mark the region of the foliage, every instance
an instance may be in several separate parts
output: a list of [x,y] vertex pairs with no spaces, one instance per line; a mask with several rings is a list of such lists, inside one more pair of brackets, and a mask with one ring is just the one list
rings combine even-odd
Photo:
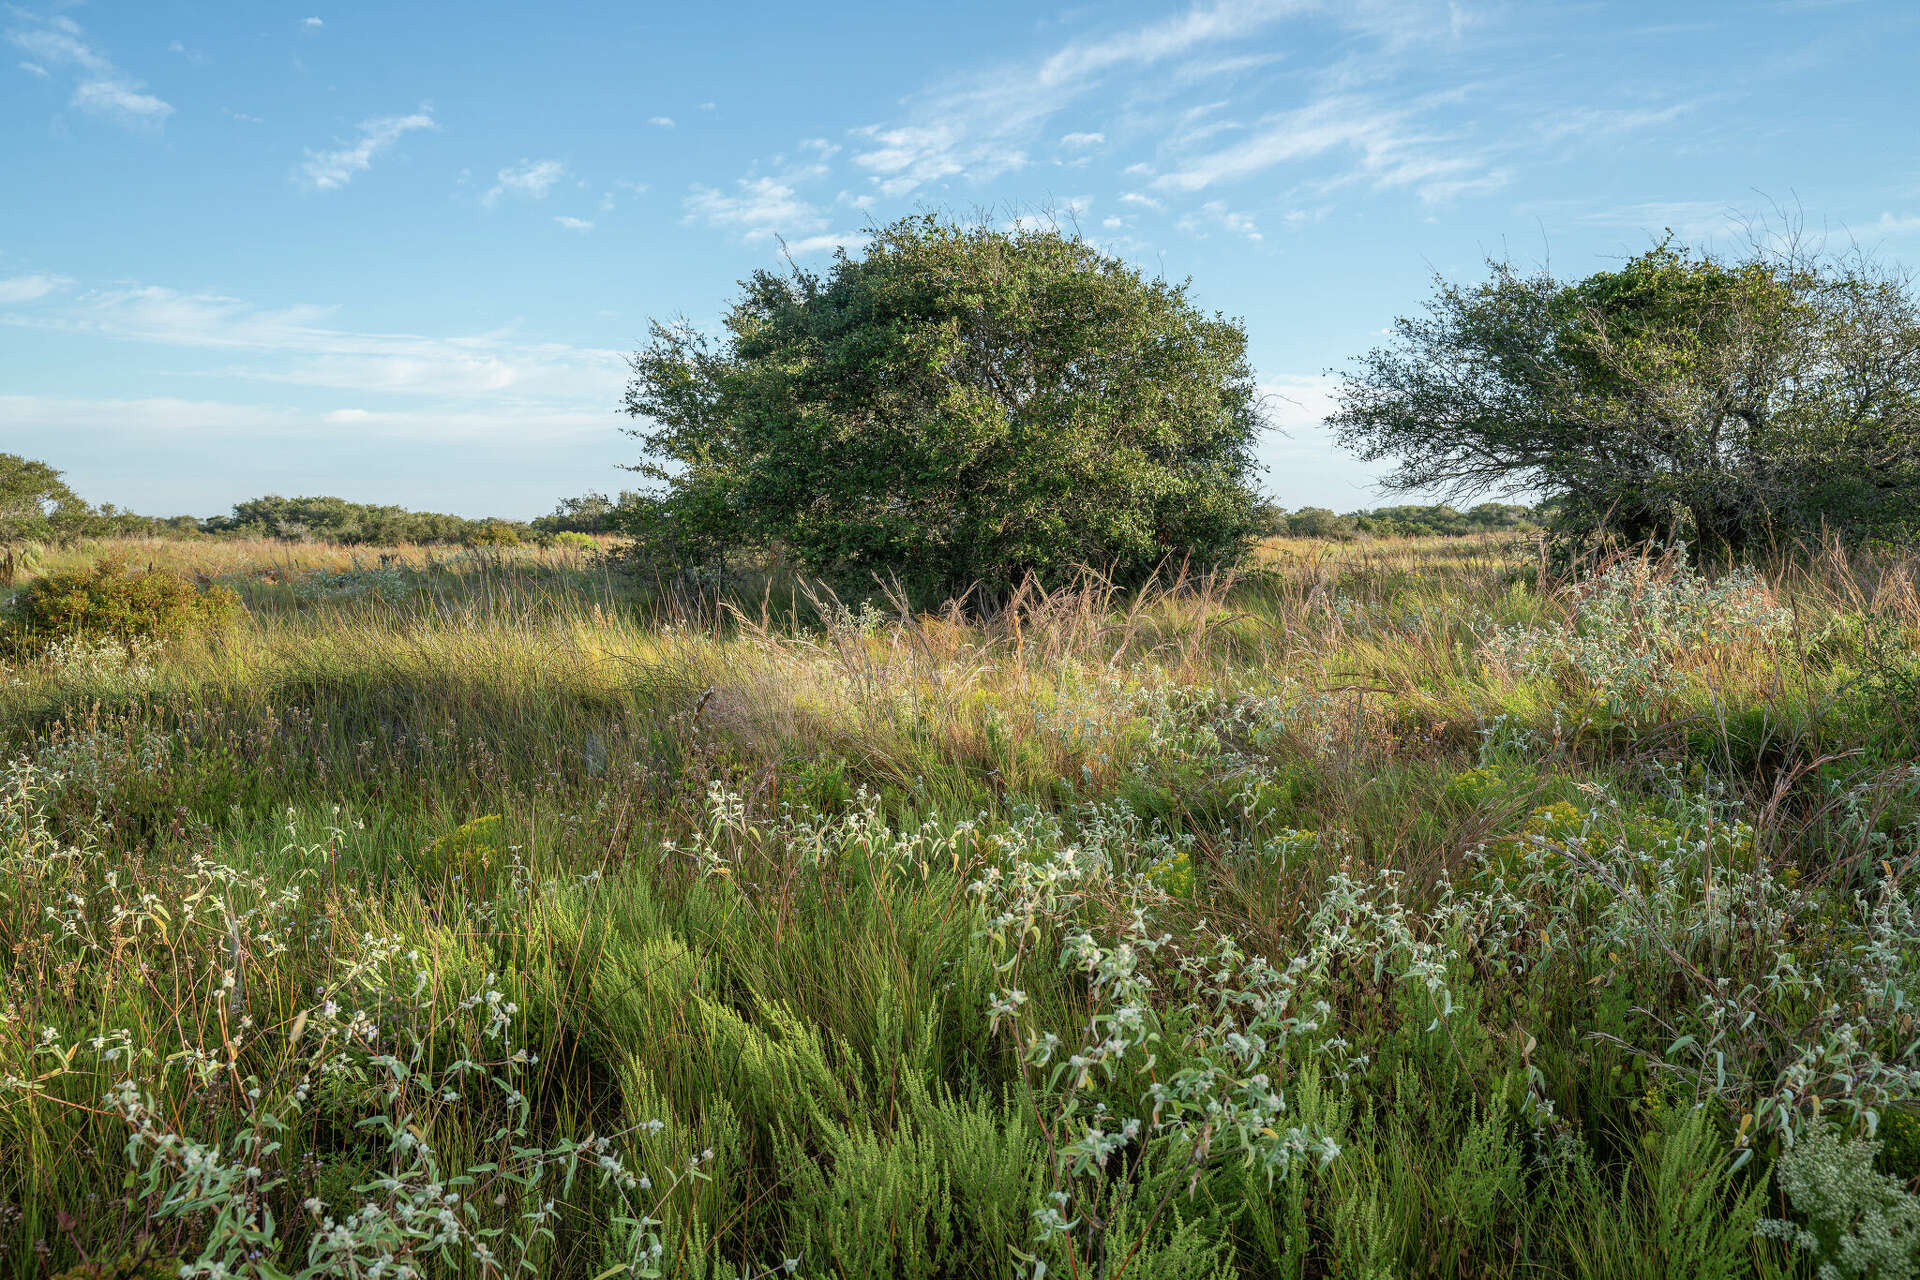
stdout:
[[1252,446],[1262,424],[1241,326],[1197,310],[1184,287],[1153,280],[1056,229],[965,227],[925,215],[878,229],[861,259],[840,253],[829,274],[755,272],[726,316],[726,336],[716,342],[684,326],[654,325],[652,343],[634,356],[627,403],[645,452],[639,469],[664,486],[656,507],[628,522],[718,562],[743,549],[778,547],[806,571],[860,584],[887,575],[936,600],[978,584],[1004,591],[1030,573],[1057,584],[1087,565],[1136,582],[1169,560],[1208,564],[1236,559],[1256,526]]
[[231,588],[216,583],[202,588],[178,574],[162,569],[131,571],[117,559],[105,558],[84,569],[42,576],[18,592],[0,620],[0,642],[16,651],[37,652],[57,643],[112,641],[131,651],[138,644],[216,631],[230,625],[240,613],[239,597]]
[[1571,625],[1507,628],[1490,637],[1489,653],[1494,662],[1520,674],[1553,678],[1563,683],[1575,709],[1593,705],[1612,714],[1645,718],[1672,705],[1702,674],[1717,675],[1744,650],[1770,660],[1772,644],[1786,638],[1793,619],[1751,569],[1739,569],[1714,582],[1693,571],[1682,551],[1658,561],[1646,556],[1620,558],[1593,577],[1567,587],[1574,606]]
[[[1920,773],[1859,666],[1879,651],[1864,617],[1916,621],[1918,564],[1881,553],[1708,577],[1674,556],[1635,557],[1580,583],[1541,581],[1526,550],[1492,538],[1274,548],[1268,573],[1124,595],[1099,582],[1021,595],[990,616],[729,598],[735,614],[658,612],[578,556],[458,553],[432,568],[347,568],[338,548],[207,541],[160,549],[242,586],[254,617],[218,644],[142,648],[138,660],[25,664],[0,700],[0,1270],[47,1274],[130,1255],[227,1275],[844,1276],[1796,1276],[1900,1273],[1920,1072]],[[331,577],[392,574],[405,590],[335,588]]]
[[1908,281],[1859,256],[1821,259],[1788,245],[1727,262],[1668,241],[1612,270],[1571,284],[1492,262],[1490,280],[1471,287],[1440,281],[1425,317],[1396,321],[1393,344],[1370,352],[1344,380],[1333,422],[1343,442],[1366,460],[1398,460],[1392,483],[1406,489],[1536,491],[1553,498],[1560,531],[1584,538],[1605,530],[1629,541],[1679,535],[1714,552],[1769,546],[1832,529],[1854,536],[1912,536],[1920,482],[1920,304]]
[[74,530],[89,509],[61,479],[61,473],[46,464],[12,454],[0,453],[0,547],[9,547],[28,541],[50,541]]
[[459,516],[412,511],[396,506],[357,503],[334,497],[286,498],[274,495],[237,503],[229,516],[213,517],[199,523],[206,533],[272,537],[290,540],[321,539],[352,545],[435,544],[515,545],[524,527],[502,520],[470,520]]
[[623,511],[640,500],[639,495],[624,491],[615,500],[603,494],[591,492],[579,497],[562,499],[551,514],[534,518],[530,526],[539,533],[603,534],[616,531]]
[[498,520],[471,523],[463,534],[463,541],[467,546],[484,547],[507,547],[521,545],[519,530],[509,522]]
[[1801,1222],[1770,1220],[1764,1228],[1816,1259],[1819,1280],[1908,1280],[1920,1274],[1920,1199],[1904,1190],[1896,1180],[1873,1170],[1876,1143],[1847,1137],[1831,1126],[1814,1126],[1778,1163],[1778,1182]]

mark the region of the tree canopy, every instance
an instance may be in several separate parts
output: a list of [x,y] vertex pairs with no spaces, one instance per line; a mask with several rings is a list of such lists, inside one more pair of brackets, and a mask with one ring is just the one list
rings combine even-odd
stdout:
[[1393,488],[1451,493],[1530,492],[1551,498],[1561,532],[1585,536],[1604,529],[1630,539],[1678,535],[1715,550],[1735,550],[1830,529],[1849,535],[1910,536],[1920,529],[1920,307],[1907,280],[1858,255],[1835,259],[1768,249],[1728,262],[1668,241],[1612,270],[1570,284],[1495,262],[1489,280],[1469,287],[1441,281],[1424,317],[1397,321],[1391,343],[1369,353],[1344,379],[1332,423],[1345,444],[1366,460],[1394,459]]
[[46,463],[7,453],[0,453],[0,548],[30,541],[45,541],[60,537],[83,521],[91,509],[62,481],[62,473]]
[[718,558],[748,548],[776,548],[806,572],[852,580],[891,575],[922,594],[1008,585],[1030,572],[1055,582],[1085,565],[1137,580],[1168,559],[1215,563],[1238,556],[1257,524],[1253,447],[1263,423],[1241,324],[1197,309],[1184,286],[1151,279],[1060,230],[959,225],[929,214],[877,229],[862,257],[840,252],[827,273],[759,271],[746,280],[717,340],[683,325],[654,325],[651,343],[634,356],[626,404],[645,454],[637,468],[659,484],[644,530],[694,554]]

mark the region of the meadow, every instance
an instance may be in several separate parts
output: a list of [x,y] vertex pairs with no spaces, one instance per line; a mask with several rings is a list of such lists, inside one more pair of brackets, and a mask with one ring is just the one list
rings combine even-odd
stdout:
[[931,613],[774,579],[720,599],[663,594],[589,548],[385,549],[229,539],[82,542],[32,559],[41,574],[115,555],[233,587],[246,611],[230,630],[153,645],[75,642],[0,666],[0,1274],[90,1276],[1241,1277],[1916,1276],[1920,1265],[1920,560],[1834,548],[1731,572],[1648,551],[1563,577],[1523,538],[1270,540],[1246,572],[1121,593],[1093,579]]

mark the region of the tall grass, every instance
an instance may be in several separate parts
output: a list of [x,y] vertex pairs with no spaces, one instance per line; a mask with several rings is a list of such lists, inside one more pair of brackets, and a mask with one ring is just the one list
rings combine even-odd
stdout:
[[779,583],[704,603],[653,595],[581,552],[428,553],[221,542],[90,547],[37,560],[119,553],[236,586],[250,614],[233,632],[146,650],[68,647],[0,671],[0,939],[0,1271],[370,1275],[1438,1276],[1911,1274],[1920,1155],[1920,943],[1916,565],[1831,552],[1747,574],[1701,575],[1674,554],[1630,557],[1563,581],[1529,548],[1486,539],[1270,544],[1252,572],[1120,594],[1096,579],[931,613]]

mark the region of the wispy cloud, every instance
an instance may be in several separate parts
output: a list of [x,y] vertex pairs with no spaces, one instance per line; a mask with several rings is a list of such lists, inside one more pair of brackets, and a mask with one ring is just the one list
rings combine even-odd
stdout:
[[62,290],[73,282],[67,277],[48,274],[33,274],[0,279],[0,305],[16,304],[35,301]]
[[496,175],[496,184],[483,195],[482,202],[490,207],[504,195],[514,194],[537,200],[544,200],[553,186],[568,175],[567,167],[558,160],[549,159],[535,162],[524,160],[518,165],[502,168]]
[[[1417,0],[1212,0],[1168,17],[1067,42],[1035,58],[987,68],[912,99],[898,119],[857,128],[853,162],[880,196],[900,198],[938,184],[988,181],[1028,165],[1030,153],[1051,135],[1077,166],[1107,141],[1107,128],[1055,134],[1047,125],[1070,110],[1088,110],[1095,94],[1120,95],[1121,105],[1099,117],[1124,121],[1129,137],[1157,138],[1155,164],[1136,160],[1125,173],[1153,177],[1154,198],[1165,202],[1297,162],[1314,162],[1297,180],[1328,188],[1353,182],[1409,190],[1431,204],[1497,188],[1509,179],[1487,150],[1470,146],[1433,125],[1431,117],[1463,96],[1459,89],[1415,99],[1369,97],[1361,87],[1394,85],[1393,68],[1405,66],[1412,50],[1450,41],[1471,24],[1456,6]],[[1250,75],[1287,56],[1245,46],[1278,24],[1307,21],[1338,27],[1344,36],[1328,64],[1301,68],[1285,82],[1300,104],[1248,118],[1225,111],[1234,96],[1263,86]],[[1204,205],[1187,211],[1202,223],[1220,224]],[[1209,95],[1195,105],[1177,103],[1198,91]]]
[[1538,130],[1544,139],[1556,141],[1575,136],[1600,136],[1633,132],[1668,124],[1698,110],[1701,102],[1690,100],[1659,107],[1620,108],[1616,107],[1560,109],[1539,123]]
[[1651,237],[1669,229],[1689,241],[1705,241],[1717,236],[1732,234],[1740,230],[1743,220],[1737,209],[1725,201],[1684,200],[1645,202],[1592,211],[1578,216],[1576,221],[1584,225],[1635,230]]
[[34,60],[18,64],[25,70],[48,78],[52,67],[71,72],[75,80],[69,106],[129,126],[159,127],[175,108],[146,89],[143,83],[120,70],[110,57],[89,43],[81,26],[63,15],[44,16],[9,6],[7,12],[18,23],[7,30],[8,40]]
[[1451,138],[1422,129],[1416,122],[1426,102],[1386,108],[1360,95],[1334,95],[1264,118],[1231,145],[1186,157],[1153,184],[1164,191],[1197,192],[1213,186],[1249,179],[1279,167],[1338,154],[1349,157],[1348,166],[1331,176],[1321,175],[1315,183],[1324,190],[1358,180],[1380,188],[1411,187],[1426,201],[1439,202],[1496,189],[1508,181],[1508,174],[1474,150],[1460,147]]
[[325,25],[322,19],[316,16],[310,16],[303,19],[300,25],[303,29],[311,31],[322,29]]
[[571,216],[560,215],[553,218],[554,222],[565,229],[576,232],[583,233],[592,231],[595,225],[593,221]]
[[35,63],[27,61],[19,61],[16,67],[40,78],[49,78],[50,74],[47,69]]
[[1186,232],[1204,238],[1212,230],[1220,230],[1243,237],[1256,243],[1263,239],[1251,214],[1230,209],[1223,200],[1206,201],[1196,212],[1183,216],[1177,225]]
[[[1041,139],[1048,121],[1116,77],[1242,39],[1283,20],[1320,7],[1311,0],[1216,0],[1171,17],[1120,31],[1074,40],[1035,60],[999,66],[955,81],[912,102],[904,120],[867,126],[855,132],[867,145],[853,156],[883,194],[901,197],[919,188],[953,178],[983,181],[1026,166],[1029,149]],[[1068,137],[1092,138],[1085,132]]]
[[0,431],[53,433],[55,439],[80,432],[118,437],[134,424],[142,433],[198,440],[228,437],[254,440],[309,434],[337,449],[344,433],[383,446],[402,439],[470,443],[476,440],[547,441],[604,435],[609,431],[607,410],[584,404],[531,407],[522,403],[417,409],[303,409],[290,406],[175,397],[108,398],[0,395]]
[[201,371],[210,376],[350,390],[363,394],[396,394],[611,403],[624,362],[618,352],[519,340],[507,331],[448,337],[357,331],[337,325],[335,307],[309,305],[269,308],[224,295],[186,292],[159,286],[138,285],[86,290],[64,300],[19,311],[0,311],[0,324],[227,353],[234,363]]
[[1889,211],[1882,213],[1879,219],[1872,225],[1872,229],[1882,234],[1895,235],[1920,234],[1920,214],[1913,214],[1897,216]]
[[675,127],[675,121],[672,117],[661,115],[649,117],[648,123],[657,127],[670,129]]
[[372,118],[360,123],[358,140],[333,149],[317,151],[309,149],[296,174],[315,190],[334,190],[345,186],[358,174],[368,169],[376,155],[390,148],[406,134],[418,130],[432,130],[438,128],[428,108],[424,107],[409,115]]

